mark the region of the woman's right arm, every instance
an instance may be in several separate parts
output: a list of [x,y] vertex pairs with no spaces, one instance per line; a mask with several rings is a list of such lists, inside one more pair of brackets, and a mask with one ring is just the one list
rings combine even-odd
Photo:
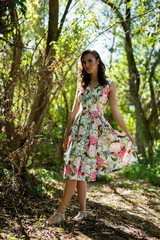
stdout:
[[65,151],[66,151],[68,140],[68,136],[70,132],[71,128],[75,118],[75,116],[79,110],[80,104],[78,97],[78,86],[77,89],[74,102],[72,110],[69,116],[66,129],[64,135],[64,141],[63,146]]

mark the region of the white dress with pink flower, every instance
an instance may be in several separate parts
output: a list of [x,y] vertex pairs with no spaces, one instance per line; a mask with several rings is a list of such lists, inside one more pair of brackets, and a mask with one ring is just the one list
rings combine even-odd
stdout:
[[109,94],[109,85],[111,81],[107,85],[103,86],[100,86],[99,81],[91,92],[89,85],[84,89],[79,87],[78,97],[80,102],[80,110],[76,115],[70,132],[68,137],[68,141],[67,150],[64,154],[65,165],[64,169],[64,173],[63,178],[68,179],[83,181],[95,181],[97,175],[104,175],[110,173],[114,170],[117,170],[130,165],[138,161],[137,160],[135,150],[129,138],[123,134],[113,129],[108,121],[105,119],[104,114],[107,105]]

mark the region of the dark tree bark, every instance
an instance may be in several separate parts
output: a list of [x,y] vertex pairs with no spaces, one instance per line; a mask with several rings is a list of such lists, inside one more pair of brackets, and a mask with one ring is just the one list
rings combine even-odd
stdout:
[[13,54],[12,63],[9,80],[5,83],[5,93],[4,97],[5,97],[4,101],[5,115],[5,130],[7,137],[9,143],[12,148],[12,150],[14,150],[20,145],[20,141],[16,133],[15,132],[15,126],[13,120],[13,114],[12,110],[13,102],[13,96],[15,87],[20,75],[20,68],[23,46],[22,37],[19,28],[17,28],[18,20],[17,14],[16,10],[11,9],[10,12],[12,26],[16,28],[16,34],[13,33]]
[[65,102],[66,116],[66,124],[69,117],[69,109],[68,102],[65,91],[62,89],[62,94]]

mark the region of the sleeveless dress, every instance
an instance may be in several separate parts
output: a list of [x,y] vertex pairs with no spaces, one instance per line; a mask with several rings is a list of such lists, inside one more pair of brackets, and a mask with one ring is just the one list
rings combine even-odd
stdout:
[[76,115],[68,137],[67,151],[64,154],[64,160],[65,162],[63,178],[67,179],[83,181],[96,181],[96,175],[105,175],[110,173],[114,170],[118,170],[122,168],[130,165],[138,161],[136,155],[135,148],[130,140],[128,136],[113,129],[109,122],[105,119],[104,114],[108,102],[109,94],[109,88],[111,81],[108,81],[108,85],[101,86],[98,81],[91,92],[89,84],[85,89],[81,87],[78,88],[78,97],[80,104],[80,109]]

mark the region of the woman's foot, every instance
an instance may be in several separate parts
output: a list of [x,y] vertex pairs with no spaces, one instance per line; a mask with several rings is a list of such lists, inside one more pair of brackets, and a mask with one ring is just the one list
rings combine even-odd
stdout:
[[71,220],[79,222],[86,218],[87,216],[87,215],[86,211],[80,211],[77,216],[76,216]]
[[60,213],[56,211],[52,216],[51,214],[51,217],[46,220],[46,224],[49,225],[53,225],[61,222],[65,220],[65,214],[64,213]]

